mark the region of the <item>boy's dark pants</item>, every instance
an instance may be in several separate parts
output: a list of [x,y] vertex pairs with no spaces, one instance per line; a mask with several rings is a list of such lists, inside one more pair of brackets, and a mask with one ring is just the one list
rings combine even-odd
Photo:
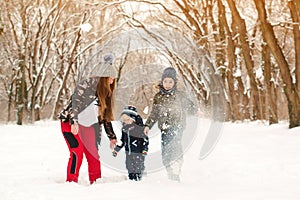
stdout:
[[126,167],[128,171],[128,176],[130,180],[141,180],[142,176],[142,174],[145,168],[144,163],[145,157],[140,153],[126,152]]

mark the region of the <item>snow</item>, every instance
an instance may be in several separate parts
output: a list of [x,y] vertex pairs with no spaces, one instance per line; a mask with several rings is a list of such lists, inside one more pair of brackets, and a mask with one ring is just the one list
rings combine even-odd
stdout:
[[[201,147],[210,123],[208,119],[199,119],[197,136],[184,156],[184,163],[180,183],[169,181],[164,170],[149,173],[139,182],[124,180],[125,174],[102,163],[102,171],[103,179],[92,186],[88,182],[87,167],[86,160],[83,161],[78,184],[65,182],[68,153],[67,147],[61,133],[58,121],[43,121],[30,125],[19,126],[12,124],[4,124],[0,125],[1,130],[0,135],[0,196],[2,200],[18,200],[22,199],[39,200],[63,200],[70,199],[74,200],[113,199],[141,199],[145,200],[162,199],[180,200],[185,199],[198,199],[213,200],[218,199],[227,200],[300,200],[300,192],[299,188],[300,182],[300,128],[288,129],[288,123],[284,122],[269,126],[262,122],[224,123],[221,137],[215,148],[209,156],[202,160],[198,159]],[[101,145],[102,149],[109,148],[105,145]]]
[[150,107],[146,106],[143,111],[144,114],[148,114],[149,110],[149,108]]
[[237,68],[234,73],[233,76],[236,77],[241,77],[242,75],[242,73],[240,69],[238,68]]
[[82,31],[87,32],[89,32],[92,28],[91,24],[89,23],[84,23],[86,24],[81,24],[80,27],[82,30]]

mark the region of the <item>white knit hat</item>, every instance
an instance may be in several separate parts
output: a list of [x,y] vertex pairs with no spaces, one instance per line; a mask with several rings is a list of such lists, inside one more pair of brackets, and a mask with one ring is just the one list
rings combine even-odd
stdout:
[[104,55],[102,61],[100,63],[100,68],[99,65],[95,67],[92,73],[93,76],[102,77],[110,77],[117,78],[118,76],[117,71],[113,65],[113,56],[110,54],[106,54],[108,55]]

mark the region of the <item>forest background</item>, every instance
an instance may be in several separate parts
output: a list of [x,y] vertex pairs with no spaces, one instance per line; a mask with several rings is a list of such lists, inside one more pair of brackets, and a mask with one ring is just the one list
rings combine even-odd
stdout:
[[137,105],[143,117],[147,117],[151,108],[151,99],[157,90],[155,86],[158,82],[163,68],[167,66],[174,66],[180,74],[181,85],[200,106],[205,116],[224,121],[266,120],[271,124],[277,123],[281,120],[288,120],[290,129],[300,125],[300,0],[166,0],[162,1],[138,0],[101,1],[97,0],[82,1],[78,0],[0,0],[0,6],[0,108],[3,112],[0,117],[0,121],[20,124],[46,119],[56,119],[56,115],[62,108],[69,98],[76,84],[88,74],[101,60],[101,56],[108,52],[113,53],[115,57],[115,64],[119,74],[117,90],[117,112],[120,112],[123,106],[129,104]]

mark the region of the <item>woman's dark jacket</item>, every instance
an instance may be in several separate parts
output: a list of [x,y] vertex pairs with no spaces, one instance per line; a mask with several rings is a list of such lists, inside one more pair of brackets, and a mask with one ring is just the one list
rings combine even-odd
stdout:
[[[78,114],[97,99],[96,91],[98,82],[99,82],[100,78],[98,77],[92,77],[82,81],[76,86],[73,94],[72,95],[66,108],[65,108],[58,114],[58,118],[62,121],[64,122],[68,122],[71,124],[78,123]],[[103,121],[99,121],[99,125],[103,124],[104,127],[107,135],[109,139],[116,139],[116,136],[113,130],[112,123],[105,120],[101,120]]]

